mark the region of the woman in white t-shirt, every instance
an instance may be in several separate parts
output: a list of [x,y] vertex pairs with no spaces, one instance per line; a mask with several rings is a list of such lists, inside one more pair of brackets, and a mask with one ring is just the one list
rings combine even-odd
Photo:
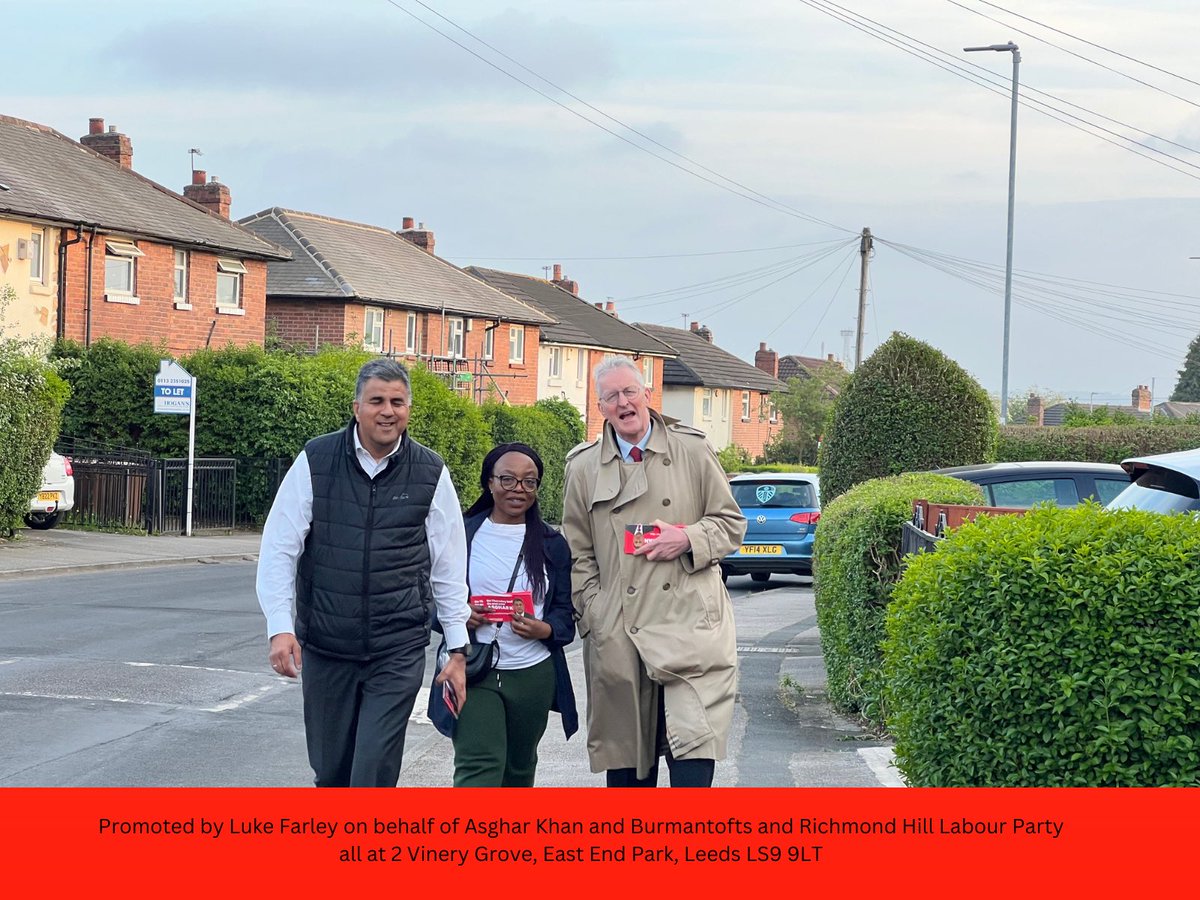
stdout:
[[468,580],[471,596],[528,591],[533,607],[514,613],[512,619],[498,624],[485,619],[483,606],[473,604],[469,625],[480,644],[498,640],[500,653],[495,667],[481,682],[471,685],[457,721],[452,718],[443,703],[430,702],[430,714],[438,730],[453,737],[455,753],[455,787],[528,787],[534,784],[538,746],[552,709],[560,713],[567,738],[578,729],[578,716],[563,647],[574,639],[575,631],[570,591],[570,551],[563,536],[542,521],[536,498],[543,474],[543,463],[532,447],[512,442],[492,449],[482,462],[480,498],[464,514],[468,545]]

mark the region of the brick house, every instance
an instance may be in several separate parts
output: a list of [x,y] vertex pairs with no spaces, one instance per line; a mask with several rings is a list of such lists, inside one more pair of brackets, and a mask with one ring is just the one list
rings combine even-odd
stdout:
[[273,207],[241,220],[241,224],[268,241],[291,250],[293,262],[269,265],[267,279],[267,317],[269,334],[287,344],[315,349],[324,344],[351,345],[412,361],[420,361],[477,402],[495,396],[515,405],[532,405],[538,398],[536,378],[541,328],[554,323],[554,318],[490,287],[434,255],[435,234],[405,217],[402,231]]
[[661,408],[661,381],[664,362],[675,357],[675,351],[641,329],[620,320],[611,301],[606,304],[588,302],[578,296],[578,282],[563,278],[561,266],[555,264],[554,279],[549,281],[534,277],[471,266],[466,272],[497,289],[555,318],[558,322],[542,327],[537,378],[538,398],[565,398],[579,410],[585,421],[589,440],[599,434],[604,421],[599,409],[591,372],[606,356],[628,355],[641,365],[644,379],[651,390],[651,404]]
[[1150,388],[1145,385],[1138,385],[1131,392],[1131,401],[1130,405],[1081,403],[1076,401],[1062,402],[1046,407],[1042,397],[1032,394],[1028,397],[1026,409],[1026,422],[1012,424],[1026,424],[1038,426],[1061,426],[1073,406],[1090,411],[1102,408],[1111,411],[1130,415],[1138,419],[1150,419],[1155,415]]
[[705,431],[717,451],[732,445],[742,448],[753,458],[761,457],[767,444],[783,427],[771,398],[772,393],[786,391],[786,383],[715,345],[710,328],[693,321],[689,330],[639,323],[639,327],[675,349],[679,357],[665,362],[663,378],[663,413]]
[[263,344],[267,262],[288,260],[288,253],[228,220],[230,189],[198,171],[182,196],[132,171],[132,141],[98,118],[90,119],[89,133],[76,142],[47,126],[0,116],[0,282],[8,282],[18,294],[8,323],[19,336],[67,337],[87,345],[104,336],[132,343],[161,343],[177,355],[208,346]]

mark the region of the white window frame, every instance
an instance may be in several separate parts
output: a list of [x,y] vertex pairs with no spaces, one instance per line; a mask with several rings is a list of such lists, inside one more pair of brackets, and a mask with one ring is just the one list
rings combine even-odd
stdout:
[[653,384],[653,357],[643,357],[642,362],[642,371],[646,388],[652,388]]
[[[137,304],[141,302],[136,295],[137,285],[137,259],[145,255],[134,242],[118,239],[105,239],[105,299],[110,302]],[[110,283],[110,272],[119,270],[128,272],[128,289],[121,287],[113,287]]]
[[46,232],[45,228],[36,228],[32,230],[29,245],[30,280],[41,284],[45,284],[45,252]]
[[465,322],[463,318],[457,317],[446,319],[445,352],[448,357],[455,358],[465,358]]
[[770,412],[769,420],[772,424],[778,422],[778,414],[776,402],[772,399],[769,406]]
[[749,421],[751,416],[751,391],[742,391],[742,421]]
[[702,391],[701,416],[705,420],[712,420],[712,411],[713,391],[705,387]]
[[416,354],[418,350],[419,333],[418,332],[418,320],[417,313],[413,312],[408,312],[406,320],[405,347],[405,352],[409,354]]
[[490,326],[485,327],[481,353],[483,359],[489,361],[493,360],[494,356],[494,345],[495,327]]
[[185,309],[191,308],[188,302],[188,286],[189,252],[177,247],[174,251],[173,272],[173,295],[176,308]]
[[[218,257],[216,264],[217,268],[216,279],[217,286],[216,297],[216,305],[218,312],[236,313],[244,313],[243,304],[243,277],[247,272],[246,268],[240,260],[229,258]],[[236,299],[236,304],[221,301],[221,292],[220,287],[222,283],[229,284],[232,280]]]
[[509,363],[524,363],[524,337],[525,339],[524,327],[519,325],[510,325],[509,332]]
[[383,336],[385,317],[385,309],[366,305],[364,312],[363,349],[375,352],[383,353]]
[[584,348],[580,348],[576,351],[577,355],[577,383],[579,387],[585,384],[587,375],[587,361],[588,353]]
[[555,381],[561,381],[563,369],[563,347],[549,347],[548,378]]

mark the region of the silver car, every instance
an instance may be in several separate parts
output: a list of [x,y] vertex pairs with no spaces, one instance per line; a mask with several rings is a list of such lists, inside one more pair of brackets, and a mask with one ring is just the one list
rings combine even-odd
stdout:
[[1106,509],[1141,509],[1162,513],[1200,511],[1200,449],[1125,459],[1121,465],[1134,481],[1107,505]]

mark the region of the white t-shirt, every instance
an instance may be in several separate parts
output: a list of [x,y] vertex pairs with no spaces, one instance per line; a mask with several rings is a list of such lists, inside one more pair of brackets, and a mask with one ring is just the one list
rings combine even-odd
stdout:
[[[487,517],[481,524],[471,543],[469,567],[470,594],[507,592],[517,558],[523,547],[526,524],[497,524]],[[476,639],[482,643],[491,642],[499,626],[498,640],[501,652],[496,668],[503,670],[511,670],[527,668],[549,657],[551,653],[540,640],[524,638],[515,634],[508,623],[482,625],[476,632]],[[512,591],[531,591],[523,560],[517,574]],[[543,613],[543,602],[535,602],[534,615],[540,619]]]

